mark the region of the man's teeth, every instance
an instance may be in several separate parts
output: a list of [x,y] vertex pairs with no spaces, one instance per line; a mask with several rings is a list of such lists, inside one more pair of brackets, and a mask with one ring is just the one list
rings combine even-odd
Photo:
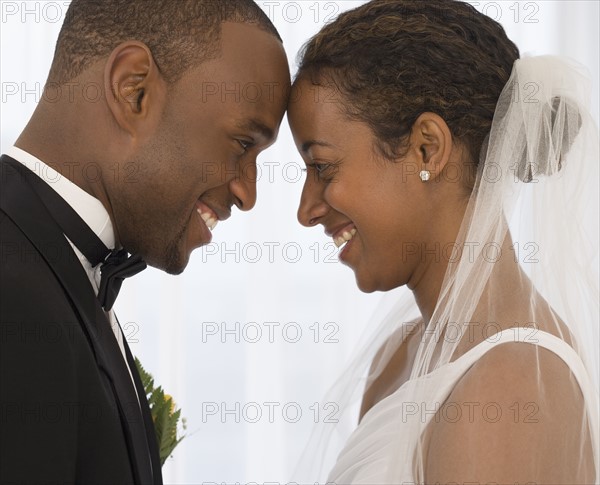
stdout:
[[218,219],[217,219],[211,214],[198,210],[198,212],[200,216],[205,223],[208,228],[212,231],[214,230],[218,223]]
[[337,238],[334,239],[334,244],[335,242],[336,247],[340,247],[350,240],[355,236],[357,232],[357,228],[354,228],[350,231],[345,231],[342,235]]

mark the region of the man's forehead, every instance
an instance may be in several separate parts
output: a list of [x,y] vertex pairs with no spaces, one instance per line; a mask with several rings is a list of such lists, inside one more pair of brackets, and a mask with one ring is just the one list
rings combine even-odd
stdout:
[[228,22],[223,22],[220,37],[220,57],[226,57],[243,59],[250,63],[259,63],[262,61],[272,61],[274,56],[278,54],[280,56],[287,59],[283,45],[276,37],[253,24],[247,24]]

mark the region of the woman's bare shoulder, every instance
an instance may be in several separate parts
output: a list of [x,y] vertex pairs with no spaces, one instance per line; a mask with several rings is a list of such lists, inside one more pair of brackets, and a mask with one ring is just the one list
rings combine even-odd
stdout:
[[[428,453],[426,461],[426,477],[428,481],[478,481],[483,484],[492,479],[498,482],[575,483],[586,483],[593,471],[593,459],[589,436],[584,436],[586,446],[582,447],[582,433],[586,433],[583,395],[569,367],[556,353],[535,345],[512,342],[495,347],[482,356],[461,378],[428,427],[426,438]],[[532,460],[531,449],[536,450],[536,460]],[[456,410],[461,411],[460,419],[456,418]]]

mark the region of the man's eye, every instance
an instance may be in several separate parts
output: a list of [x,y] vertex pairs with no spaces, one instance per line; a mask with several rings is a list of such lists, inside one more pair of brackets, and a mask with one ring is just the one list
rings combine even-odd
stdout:
[[252,148],[254,145],[253,143],[245,140],[243,140],[237,139],[238,142],[245,152]]

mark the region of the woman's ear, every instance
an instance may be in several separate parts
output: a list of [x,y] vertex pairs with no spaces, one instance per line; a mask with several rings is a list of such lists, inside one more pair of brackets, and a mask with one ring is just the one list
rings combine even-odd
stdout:
[[149,49],[145,44],[135,41],[129,41],[121,44],[113,50],[106,64],[104,76],[105,90],[107,94],[107,103],[115,121],[121,129],[133,136],[138,135],[146,131],[147,127],[160,119],[166,97],[166,83],[157,66]]
[[429,171],[431,179],[438,178],[450,160],[452,149],[452,136],[449,128],[445,121],[439,115],[429,112],[425,112],[420,115],[415,122],[412,129],[410,139],[410,149],[417,164],[416,172]]

